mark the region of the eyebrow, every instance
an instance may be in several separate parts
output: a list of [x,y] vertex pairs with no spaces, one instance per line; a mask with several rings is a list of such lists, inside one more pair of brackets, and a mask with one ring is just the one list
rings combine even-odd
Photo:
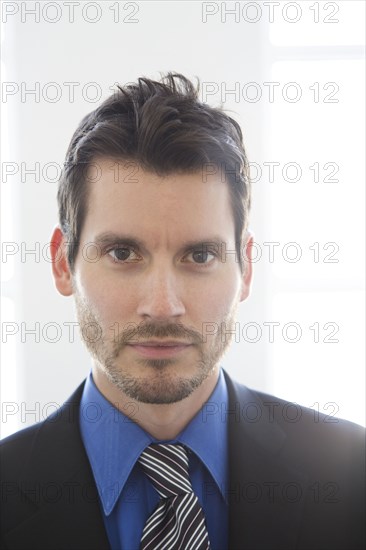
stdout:
[[117,234],[112,232],[104,232],[94,238],[94,243],[99,246],[102,247],[113,244],[126,244],[132,247],[139,248],[145,248],[145,245],[143,241],[136,238],[132,236],[128,235]]
[[[95,236],[94,242],[97,246],[102,247],[114,244],[124,244],[133,248],[143,250],[147,250],[147,246],[144,241],[128,234],[119,234],[112,232],[105,232]],[[181,249],[184,250],[195,248],[204,245],[213,245],[219,247],[226,241],[221,236],[217,235],[213,235],[206,238],[187,241],[182,245]]]

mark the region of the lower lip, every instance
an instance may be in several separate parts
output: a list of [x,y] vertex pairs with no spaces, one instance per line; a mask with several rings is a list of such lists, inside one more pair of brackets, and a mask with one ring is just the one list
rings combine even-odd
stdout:
[[152,358],[162,358],[171,357],[176,355],[190,347],[190,345],[163,346],[155,346],[133,345],[128,345],[133,349],[145,357]]

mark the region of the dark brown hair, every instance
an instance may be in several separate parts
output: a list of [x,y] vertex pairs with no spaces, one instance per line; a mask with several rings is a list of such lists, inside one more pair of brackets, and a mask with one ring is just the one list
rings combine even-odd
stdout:
[[106,157],[135,162],[143,169],[162,176],[180,172],[193,172],[215,166],[225,172],[230,188],[230,194],[235,224],[235,238],[237,254],[242,269],[242,238],[247,228],[250,205],[250,183],[248,162],[242,140],[242,134],[239,124],[220,109],[211,107],[199,101],[199,80],[196,88],[183,74],[169,72],[158,81],[140,77],[136,83],[116,87],[116,92],[108,98],[96,109],[84,117],[75,132],[68,148],[58,190],[59,223],[68,243],[68,262],[72,271],[78,250],[80,236],[87,209],[87,172],[94,159]]

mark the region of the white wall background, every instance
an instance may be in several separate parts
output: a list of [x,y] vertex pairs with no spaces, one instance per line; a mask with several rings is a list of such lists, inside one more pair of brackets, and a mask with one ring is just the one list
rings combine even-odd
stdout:
[[364,79],[363,74],[364,2],[343,0],[335,2],[91,2],[3,2],[2,93],[2,222],[2,368],[1,373],[2,437],[43,418],[66,399],[90,370],[90,360],[77,335],[70,339],[70,323],[75,321],[72,299],[62,298],[54,289],[47,253],[48,239],[57,220],[56,179],[72,134],[80,119],[109,95],[114,82],[127,83],[141,76],[159,78],[159,72],[174,70],[202,81],[202,99],[213,105],[223,104],[242,125],[247,151],[253,166],[253,210],[250,224],[257,244],[258,259],[255,263],[252,296],[240,306],[240,336],[223,363],[234,377],[248,386],[364,424],[364,209]]

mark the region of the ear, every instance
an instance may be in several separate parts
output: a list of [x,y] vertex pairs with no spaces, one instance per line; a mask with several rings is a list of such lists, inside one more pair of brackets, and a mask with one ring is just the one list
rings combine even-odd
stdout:
[[61,229],[57,226],[54,230],[50,242],[50,249],[52,261],[52,270],[55,284],[58,291],[64,296],[69,296],[73,294],[72,277],[67,257],[67,245],[65,237]]
[[249,296],[252,278],[252,254],[253,238],[253,234],[249,231],[247,231],[245,240],[244,241],[244,245],[242,251],[243,270],[242,279],[242,288],[240,296],[240,301],[243,301]]

